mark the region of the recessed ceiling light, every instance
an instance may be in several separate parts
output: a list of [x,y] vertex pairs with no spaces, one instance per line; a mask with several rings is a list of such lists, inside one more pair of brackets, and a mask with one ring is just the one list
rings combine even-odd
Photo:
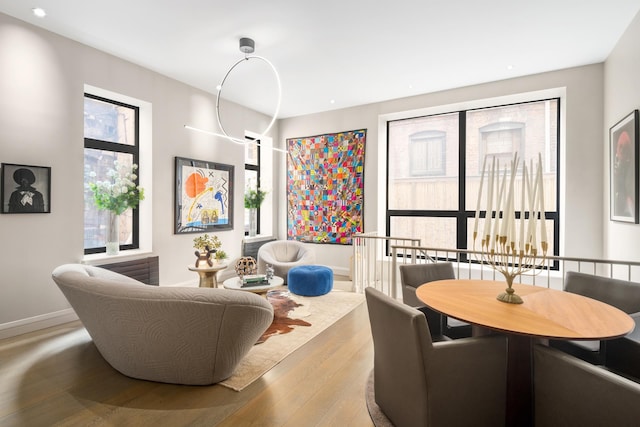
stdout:
[[507,65],[507,70],[512,70],[514,68],[513,65]]
[[335,104],[335,100],[333,99],[331,100],[330,101],[331,104]]
[[40,18],[44,18],[46,15],[46,13],[44,9],[40,8],[33,8],[32,11],[35,16]]

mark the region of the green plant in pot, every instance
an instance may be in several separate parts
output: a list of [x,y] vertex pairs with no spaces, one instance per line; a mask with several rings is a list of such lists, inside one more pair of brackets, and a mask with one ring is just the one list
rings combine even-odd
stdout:
[[222,261],[228,258],[228,256],[226,252],[224,250],[220,249],[216,251],[215,256],[216,260],[221,261]]
[[267,192],[262,190],[258,188],[259,189],[251,189],[247,190],[244,196],[244,207],[248,209],[258,209],[261,205],[265,198],[266,198]]
[[258,188],[256,189],[249,189],[245,192],[244,199],[244,207],[250,210],[249,236],[255,236],[257,232],[257,210],[261,205],[265,198],[268,193]]

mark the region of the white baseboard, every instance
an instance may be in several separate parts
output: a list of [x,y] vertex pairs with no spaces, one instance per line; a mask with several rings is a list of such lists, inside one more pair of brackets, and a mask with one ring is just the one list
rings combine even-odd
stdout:
[[334,275],[338,275],[350,277],[351,273],[349,268],[341,267],[331,267],[334,273]]
[[2,324],[0,324],[0,339],[8,338],[39,330],[73,321],[78,319],[78,317],[72,308],[55,312],[36,316]]

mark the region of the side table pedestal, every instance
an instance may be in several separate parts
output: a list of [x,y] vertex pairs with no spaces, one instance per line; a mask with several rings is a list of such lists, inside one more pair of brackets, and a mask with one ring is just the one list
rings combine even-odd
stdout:
[[191,271],[197,272],[199,276],[199,287],[218,288],[217,276],[217,272],[226,269],[229,265],[226,263],[217,263],[212,266],[208,266],[207,264],[196,267],[193,265],[188,266],[188,269]]

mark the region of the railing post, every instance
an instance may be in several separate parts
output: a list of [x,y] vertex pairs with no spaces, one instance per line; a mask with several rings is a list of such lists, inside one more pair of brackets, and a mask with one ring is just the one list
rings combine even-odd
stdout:
[[397,264],[396,266],[397,260],[397,248],[394,244],[392,247],[391,245],[391,253],[392,259],[390,265],[391,263],[391,276],[392,294],[394,298],[396,298],[397,292],[396,278],[397,274],[396,272],[397,270]]

